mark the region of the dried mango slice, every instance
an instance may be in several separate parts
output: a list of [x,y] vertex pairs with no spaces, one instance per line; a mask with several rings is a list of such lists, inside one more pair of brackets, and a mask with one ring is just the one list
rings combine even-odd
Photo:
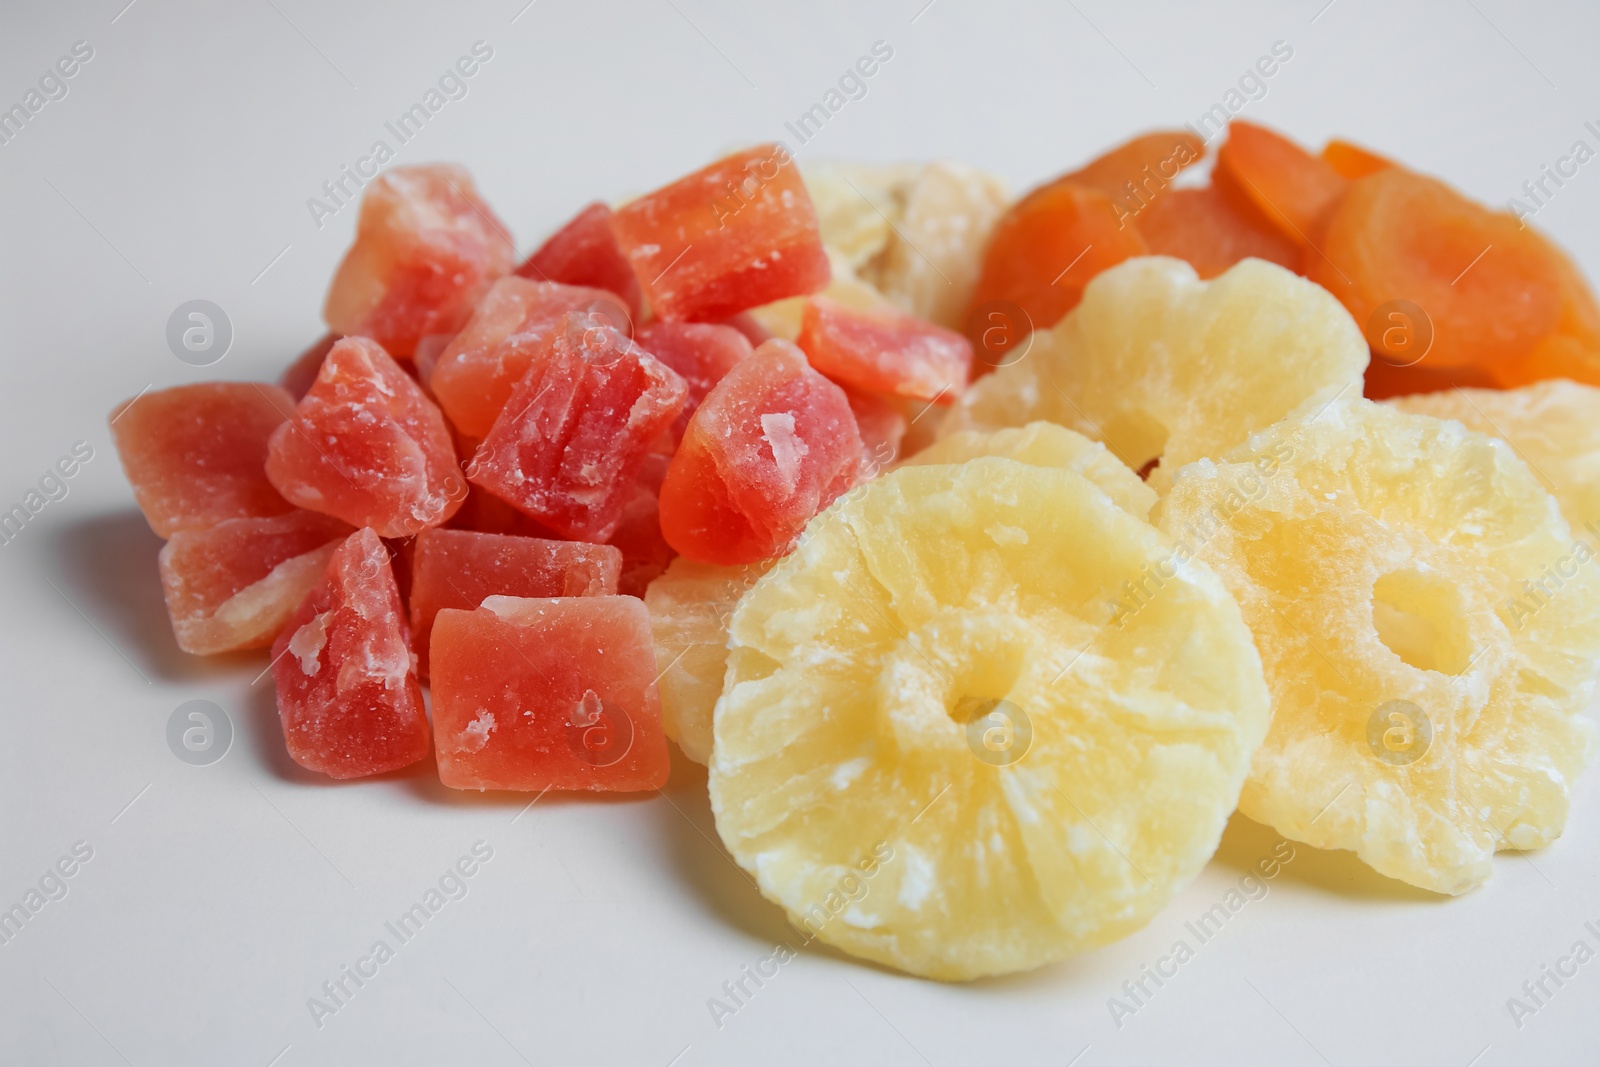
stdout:
[[1180,472],[1157,510],[1158,526],[1221,575],[1255,633],[1275,703],[1272,726],[1239,801],[1243,813],[1317,847],[1349,849],[1381,873],[1440,893],[1459,894],[1487,880],[1496,848],[1536,849],[1559,835],[1566,820],[1569,788],[1594,747],[1596,726],[1579,714],[1593,694],[1600,657],[1600,565],[1594,562],[1594,538],[1577,542],[1553,499],[1508,446],[1462,426],[1355,398],[1304,411],[1260,433],[1219,461],[1204,460]]
[[[709,787],[719,832],[732,855],[797,924],[850,953],[929,977],[954,980],[1026,969],[1120,937],[1144,924],[1211,857],[1267,720],[1267,697],[1254,644],[1227,592],[1205,567],[1176,560],[1166,539],[1077,474],[986,456],[961,465],[907,466],[854,491],[812,523],[799,546],[741,598],[732,620],[726,691],[716,706]],[[1116,626],[1112,601],[1154,567],[1172,575],[1158,602]],[[845,905],[837,886],[846,876],[866,894]]]
[[1164,257],[1147,257],[1107,270],[1088,285],[1082,305],[1052,330],[1035,334],[1027,356],[970,386],[941,426],[941,434],[1016,426],[1040,419],[1058,422],[1101,442],[1135,471],[1160,458],[1149,482],[1160,493],[1170,483],[1171,471],[1204,456],[1216,456],[1315,397],[1358,393],[1369,350],[1355,322],[1325,290],[1273,264],[1247,259],[1210,282],[1201,282],[1188,264]]
[[1082,476],[1098,487],[1127,512],[1141,519],[1147,518],[1157,499],[1156,493],[1102,444],[1057,424],[1038,420],[1019,428],[1008,428],[988,433],[965,431],[943,438],[907,460],[905,465],[954,464],[983,456],[998,456],[1037,466],[1061,468]]

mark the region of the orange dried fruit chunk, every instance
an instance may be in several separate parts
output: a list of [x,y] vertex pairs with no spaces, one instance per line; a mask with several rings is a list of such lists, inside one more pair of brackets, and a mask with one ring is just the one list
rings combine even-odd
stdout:
[[1337,138],[1329,141],[1322,150],[1321,159],[1339,175],[1348,179],[1361,178],[1395,166],[1393,162],[1359,145]]
[[1274,227],[1255,206],[1216,184],[1207,187],[1173,189],[1149,205],[1138,217],[1138,227],[1152,254],[1170,256],[1190,262],[1202,279],[1214,278],[1245,258],[1256,257],[1290,269],[1298,269],[1301,259],[1301,247]]
[[354,526],[369,526],[385,537],[407,537],[448,520],[460,506],[466,489],[457,467],[450,430],[438,408],[376,342],[362,337],[345,337],[331,348],[311,389],[295,408],[292,417],[273,432],[266,459],[266,476],[284,497],[298,506],[332,515]]
[[631,317],[637,318],[641,309],[641,289],[631,267],[619,248],[611,227],[613,212],[605,203],[596,202],[588,205],[549,238],[516,269],[516,275],[532,279],[607,290],[617,295],[626,306]]
[[865,392],[949,404],[965,389],[972,362],[972,347],[963,335],[894,310],[861,311],[820,295],[807,298],[796,343],[814,368],[838,382]]
[[1205,142],[1187,130],[1166,130],[1140,135],[1107,152],[1083,167],[1055,179],[1035,192],[1061,185],[1077,185],[1097,189],[1112,199],[1119,207],[1119,215],[1136,216],[1164,196],[1171,181],[1184,168],[1200,160],[1204,154]]
[[1349,183],[1325,162],[1272,130],[1236,118],[1229,123],[1227,139],[1218,152],[1217,172],[1227,176],[1286,237],[1301,244],[1314,242],[1325,218],[1344,193]]

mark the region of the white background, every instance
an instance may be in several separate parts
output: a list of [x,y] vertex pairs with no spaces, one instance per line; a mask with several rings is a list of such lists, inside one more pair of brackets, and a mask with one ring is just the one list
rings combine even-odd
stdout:
[[[483,0],[434,5],[265,0],[219,3],[107,0],[26,5],[6,0],[0,19],[0,104],[9,105],[79,39],[95,56],[0,154],[0,506],[8,509],[80,438],[96,457],[12,543],[0,547],[0,907],[10,907],[78,840],[94,850],[69,887],[0,952],[0,1062],[7,1064],[570,1064],[1009,1063],[1590,1064],[1600,1040],[1600,961],[1591,962],[1519,1030],[1505,1001],[1600,922],[1600,790],[1586,777],[1565,839],[1538,855],[1500,857],[1492,883],[1460,900],[1440,900],[1373,876],[1348,856],[1305,849],[1136,1015],[1115,1026],[1106,1002],[1277,843],[1275,833],[1237,819],[1213,864],[1150,928],[1114,946],[1034,974],[961,986],[939,986],[808,949],[718,1029],[706,1001],[793,932],[716,845],[700,770],[680,763],[664,795],[612,800],[481,798],[443,790],[428,763],[384,779],[334,785],[300,771],[285,757],[261,656],[190,660],[176,651],[159,598],[155,550],[111,450],[105,413],[140,390],[212,378],[267,379],[319,331],[320,296],[354,226],[354,207],[316,228],[304,203],[481,38],[494,56],[399,158],[463,161],[526,249],[588,199],[645,191],[737,145],[777,137],[879,39],[895,50],[862,100],[850,102],[800,154],[881,160],[949,157],[984,165],[1025,188],[1144,128],[1195,119],[1278,39],[1295,51],[1245,113],[1311,143],[1346,134],[1500,204],[1600,119],[1600,12],[1593,3],[1352,0],[1201,4],[1098,0],[1039,5],[947,0],[812,4]],[[479,839],[494,857],[432,922],[319,1030],[305,1005],[441,875]],[[174,707],[193,697],[218,701],[237,724],[233,749],[214,766],[190,767],[169,752],[163,730]],[[179,363],[163,341],[169,312],[200,296],[226,308],[237,334],[230,354],[206,370]],[[1600,275],[1600,161],[1560,191],[1537,219]]]

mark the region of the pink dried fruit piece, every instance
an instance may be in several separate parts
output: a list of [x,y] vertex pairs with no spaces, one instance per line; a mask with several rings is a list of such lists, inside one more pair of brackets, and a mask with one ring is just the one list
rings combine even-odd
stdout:
[[805,301],[797,343],[816,370],[848,386],[870,393],[949,404],[965,389],[974,355],[969,341],[960,334],[890,309],[870,311],[852,308],[824,296],[812,296]]
[[205,529],[175,532],[161,551],[158,561],[165,600],[178,646],[190,654],[204,655],[269,646],[311,590],[322,580],[332,553],[353,530],[335,518],[297,509],[281,516],[229,519]]
[[355,526],[371,526],[383,537],[407,537],[448,520],[459,507],[466,489],[457,467],[450,432],[442,414],[416,383],[373,340],[346,337],[331,349],[313,386],[294,411],[293,417],[273,432],[266,460],[266,476],[284,497],[298,506],[335,516]]
[[623,594],[642,598],[649,583],[664,572],[677,553],[666,541],[661,531],[659,516],[659,493],[671,457],[656,451],[646,457],[623,510],[621,519],[609,542],[621,551],[623,560],[617,591]]
[[603,289],[615,293],[626,305],[630,316],[637,318],[641,310],[641,288],[628,260],[623,256],[611,228],[613,212],[605,203],[595,202],[586,207],[554,234],[516,270],[516,274],[530,279]]
[[563,538],[603,543],[615,532],[639,470],[654,441],[671,425],[689,395],[683,378],[611,327],[590,325],[592,316],[571,312],[551,336],[517,386],[468,468],[468,479],[510,503]]
[[330,559],[323,581],[310,593],[273,644],[272,653],[279,714],[289,755],[300,765],[340,780],[376,774],[408,766],[428,754],[430,734],[397,586],[386,547],[371,528],[358,531],[343,542]]
[[690,417],[712,388],[736,364],[754,350],[750,341],[741,331],[731,325],[703,323],[681,323],[657,321],[640,328],[635,336],[637,343],[681,376],[688,387],[688,399],[670,431],[673,447],[681,439]]
[[364,192],[355,240],[332,279],[324,307],[324,319],[334,334],[370,336],[397,358],[409,359],[422,336],[459,330],[492,282],[509,271],[514,263],[514,248],[508,232],[480,198],[468,172],[459,166],[435,164],[394,168],[371,182]]
[[517,382],[526,374],[534,358],[569,312],[590,312],[597,324],[611,325],[626,334],[631,332],[631,321],[620,300],[609,291],[510,276],[496,282],[475,310],[471,319],[434,362],[427,384],[454,426],[463,434],[480,438],[486,435],[508,400]]
[[623,554],[612,546],[462,530],[430,529],[417,536],[411,563],[412,583],[408,600],[412,639],[419,658],[419,673],[427,677],[427,651],[435,617],[441,609],[475,609],[488,596],[499,595],[540,598],[615,595]]
[[447,609],[438,613],[432,637],[434,732],[439,775],[443,784],[457,789],[637,791],[664,786],[670,767],[655,680],[656,668],[648,613],[640,599],[623,596],[535,599],[496,596],[473,611]]
[[263,471],[270,436],[295,408],[290,396],[279,386],[255,383],[203,383],[147,393],[119,406],[112,414],[109,427],[139,507],[155,533],[165,538],[181,530],[203,529],[229,519],[278,515],[293,511],[293,505],[279,494]]

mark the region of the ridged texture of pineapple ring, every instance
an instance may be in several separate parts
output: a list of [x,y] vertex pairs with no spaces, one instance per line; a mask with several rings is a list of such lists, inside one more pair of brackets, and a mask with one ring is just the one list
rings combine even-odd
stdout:
[[1135,471],[1159,457],[1149,485],[1164,493],[1175,470],[1202,457],[1217,457],[1312,399],[1359,394],[1370,351],[1358,327],[1340,303],[1323,288],[1277,265],[1248,258],[1211,281],[1201,281],[1188,263],[1167,257],[1136,257],[1103,272],[1089,283],[1079,306],[1052,328],[1036,332],[1016,362],[978,380],[953,406],[940,428],[940,437],[964,430],[992,430],[1045,418],[1099,440]]
[[1576,538],[1548,493],[1507,445],[1448,421],[1410,414],[1358,398],[1304,411],[1253,437],[1220,462],[1204,461],[1181,471],[1156,512],[1158,526],[1207,561],[1232,591],[1257,637],[1274,703],[1274,721],[1240,799],[1242,813],[1317,847],[1348,849],[1383,874],[1441,893],[1462,893],[1487,879],[1496,848],[1536,848],[1558,837],[1565,823],[1570,785],[1594,748],[1595,726],[1579,714],[1593,694],[1600,646],[1600,550],[1591,534]]
[[[802,929],[850,953],[921,975],[953,981],[1022,970],[1116,939],[1144,925],[1211,857],[1268,719],[1267,697],[1257,652],[1230,596],[1204,565],[1178,559],[1165,538],[1075,473],[986,456],[963,464],[903,467],[848,494],[810,524],[797,549],[745,594],[732,618],[727,686],[715,709],[710,793],[719,833],[733,856]],[[980,716],[978,735],[952,716],[1006,700],[1014,742],[1031,729],[1030,746],[1005,752],[1003,722]],[[1152,592],[1141,608],[1112,620],[1125,583],[1145,580]]]

